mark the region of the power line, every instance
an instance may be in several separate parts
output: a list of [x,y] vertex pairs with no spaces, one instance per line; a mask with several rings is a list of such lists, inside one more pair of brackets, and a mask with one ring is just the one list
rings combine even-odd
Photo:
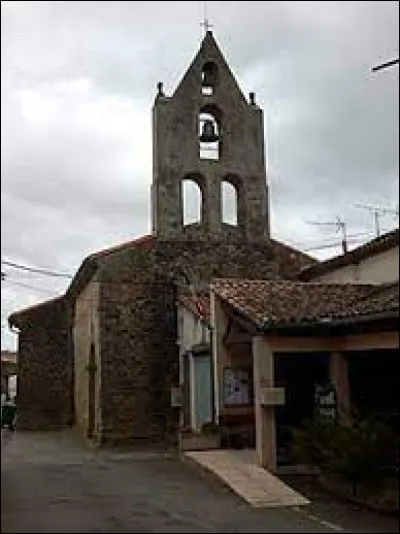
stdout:
[[[292,246],[300,250],[304,250],[307,247],[313,247],[317,249],[319,246],[324,247],[327,245],[332,244],[331,240],[335,238],[332,236],[323,241],[318,240],[313,242],[313,241],[298,243],[292,243],[291,247]],[[355,238],[368,238],[374,232],[370,230],[371,231],[358,232],[347,235],[347,238],[351,240]]]
[[[6,260],[1,259],[1,263],[10,267],[26,271],[49,276],[56,277],[60,277],[72,279],[73,277],[70,273],[63,273],[46,269],[33,267],[16,263]],[[2,279],[4,274],[2,273]]]
[[6,278],[7,279],[2,279],[4,280],[10,284],[22,287],[40,292],[42,292],[46,293],[50,295],[54,295],[54,293],[49,291],[49,290],[42,288],[41,288],[20,282],[13,281]]
[[374,215],[375,233],[377,238],[381,235],[380,222],[380,217],[383,215],[395,215],[396,219],[399,215],[399,209],[393,209],[383,208],[376,206],[360,204],[354,205],[359,208],[365,209]]
[[342,245],[343,253],[344,255],[347,251],[347,227],[345,221],[340,220],[340,217],[337,217],[335,221],[319,222],[321,221],[307,221],[307,223],[312,225],[327,226],[336,226],[338,232],[339,230],[342,234]]
[[399,58],[394,58],[396,59],[393,59],[377,65],[371,68],[371,72],[376,72],[383,69],[399,64]]
[[[333,248],[341,246],[343,246],[343,242],[335,242],[337,243],[332,242],[324,245],[314,246],[315,247],[310,247],[303,249],[305,252],[312,251],[316,251],[320,250]],[[353,244],[358,243],[363,240],[359,239],[348,239],[347,242],[348,244],[353,243]]]

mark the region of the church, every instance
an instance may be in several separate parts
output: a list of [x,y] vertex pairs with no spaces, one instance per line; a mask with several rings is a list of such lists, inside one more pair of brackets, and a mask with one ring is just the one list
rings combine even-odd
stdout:
[[[19,329],[18,363],[18,428],[23,429],[50,429],[76,426],[85,437],[97,445],[114,444],[160,445],[175,446],[178,442],[180,413],[171,401],[171,391],[178,387],[180,378],[177,314],[177,303],[182,293],[205,294],[213,278],[259,280],[294,280],[300,270],[316,262],[312,258],[270,237],[269,197],[266,172],[263,115],[254,93],[244,96],[212,33],[208,29],[192,62],[172,95],[165,95],[162,82],[158,84],[153,107],[153,176],[151,192],[152,234],[92,254],[84,259],[65,294],[57,298],[14,313],[9,318],[10,325]],[[194,223],[186,224],[183,215],[183,186],[188,181],[195,183],[201,194],[201,218]],[[222,188],[227,182],[236,193],[237,220],[235,224],[224,222],[222,216]]]

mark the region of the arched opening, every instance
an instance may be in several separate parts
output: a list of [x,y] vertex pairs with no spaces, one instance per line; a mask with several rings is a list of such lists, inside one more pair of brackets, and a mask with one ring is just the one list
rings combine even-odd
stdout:
[[206,62],[203,67],[202,72],[202,94],[206,96],[210,96],[214,94],[215,88],[217,82],[217,78],[218,70],[216,64],[212,62]]
[[221,208],[222,216],[222,222],[229,225],[238,226],[238,192],[237,187],[230,182],[225,180],[221,181],[221,194],[222,210]]
[[216,106],[204,106],[200,111],[198,118],[199,159],[215,160],[219,160],[221,151],[221,114],[219,110]]
[[182,180],[182,195],[183,217],[183,225],[198,224],[202,222],[203,202],[203,197],[201,188],[195,179],[189,177]]

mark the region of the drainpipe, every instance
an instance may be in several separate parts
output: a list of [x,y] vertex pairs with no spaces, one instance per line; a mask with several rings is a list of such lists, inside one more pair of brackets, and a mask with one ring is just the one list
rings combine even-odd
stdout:
[[210,321],[208,325],[209,333],[210,347],[211,369],[211,391],[212,413],[212,423],[216,423],[216,412],[215,399],[216,401],[215,394],[215,382],[216,378],[215,373],[214,360],[213,343],[214,331],[213,326]]

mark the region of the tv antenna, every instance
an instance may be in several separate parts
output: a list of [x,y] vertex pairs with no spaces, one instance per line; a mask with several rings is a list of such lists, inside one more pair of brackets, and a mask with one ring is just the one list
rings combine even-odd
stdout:
[[397,219],[399,215],[399,209],[393,209],[383,208],[376,206],[360,204],[356,204],[356,207],[368,210],[369,212],[373,214],[374,218],[375,230],[376,237],[379,237],[381,234],[380,221],[380,217],[384,215],[394,215]]
[[341,220],[339,216],[338,216],[335,221],[307,221],[306,220],[307,224],[318,226],[334,226],[338,232],[341,232],[342,236],[342,250],[343,254],[347,253],[348,249],[347,228],[345,221]]

